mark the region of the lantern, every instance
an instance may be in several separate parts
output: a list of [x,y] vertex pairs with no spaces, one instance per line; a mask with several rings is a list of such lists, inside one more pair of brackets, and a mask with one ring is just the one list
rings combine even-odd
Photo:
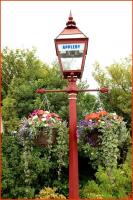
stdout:
[[66,24],[66,26],[63,31],[59,34],[55,40],[55,42],[56,54],[57,54],[62,73],[64,78],[66,78],[66,79],[73,76],[73,77],[80,78],[82,77],[82,75],[84,68],[85,60],[87,52],[88,44],[88,38],[78,29],[70,11],[70,15]]

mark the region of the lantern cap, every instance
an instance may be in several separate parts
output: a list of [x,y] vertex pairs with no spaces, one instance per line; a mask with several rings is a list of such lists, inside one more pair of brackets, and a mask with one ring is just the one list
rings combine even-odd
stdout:
[[72,12],[70,10],[70,12],[67,23],[66,22],[66,26],[63,30],[57,37],[56,39],[60,39],[71,38],[87,38],[87,37],[84,33],[80,31],[78,27],[76,26],[76,22],[74,21],[72,16]]

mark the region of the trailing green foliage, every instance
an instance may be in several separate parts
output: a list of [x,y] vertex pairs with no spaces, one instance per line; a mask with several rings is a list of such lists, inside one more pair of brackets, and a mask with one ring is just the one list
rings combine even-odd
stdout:
[[[91,163],[94,168],[97,168],[97,166],[102,165],[103,167],[110,168],[115,167],[115,169],[118,165],[118,161],[120,158],[120,147],[122,150],[122,148],[125,143],[129,139],[130,135],[125,122],[121,119],[123,118],[116,116],[118,115],[114,115],[114,118],[112,118],[112,115],[107,114],[109,115],[104,116],[96,122],[94,122],[88,121],[88,125],[86,121],[81,121],[79,128],[79,150],[80,152],[84,152],[84,156],[89,157]],[[86,138],[88,138],[88,143],[86,139]],[[92,132],[92,136],[90,136],[91,134]],[[95,138],[94,136],[95,133]]]
[[54,186],[61,188],[59,186],[61,183],[63,186],[64,176],[62,170],[68,167],[68,132],[65,124],[58,126],[57,143],[44,148],[34,146],[29,140],[24,140],[24,146],[22,146],[19,138],[16,133],[13,135],[7,134],[9,135],[3,134],[3,155],[2,157],[3,161],[2,190],[2,194],[3,198],[34,198],[36,194],[40,191],[42,187],[47,186],[45,187]]

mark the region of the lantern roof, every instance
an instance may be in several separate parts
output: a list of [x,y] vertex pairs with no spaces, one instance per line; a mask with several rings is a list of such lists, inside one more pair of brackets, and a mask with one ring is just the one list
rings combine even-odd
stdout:
[[66,26],[63,30],[57,37],[56,39],[64,39],[79,38],[87,38],[87,36],[81,32],[77,26],[76,27],[76,23],[73,19],[71,11],[70,12],[67,23],[66,22]]

